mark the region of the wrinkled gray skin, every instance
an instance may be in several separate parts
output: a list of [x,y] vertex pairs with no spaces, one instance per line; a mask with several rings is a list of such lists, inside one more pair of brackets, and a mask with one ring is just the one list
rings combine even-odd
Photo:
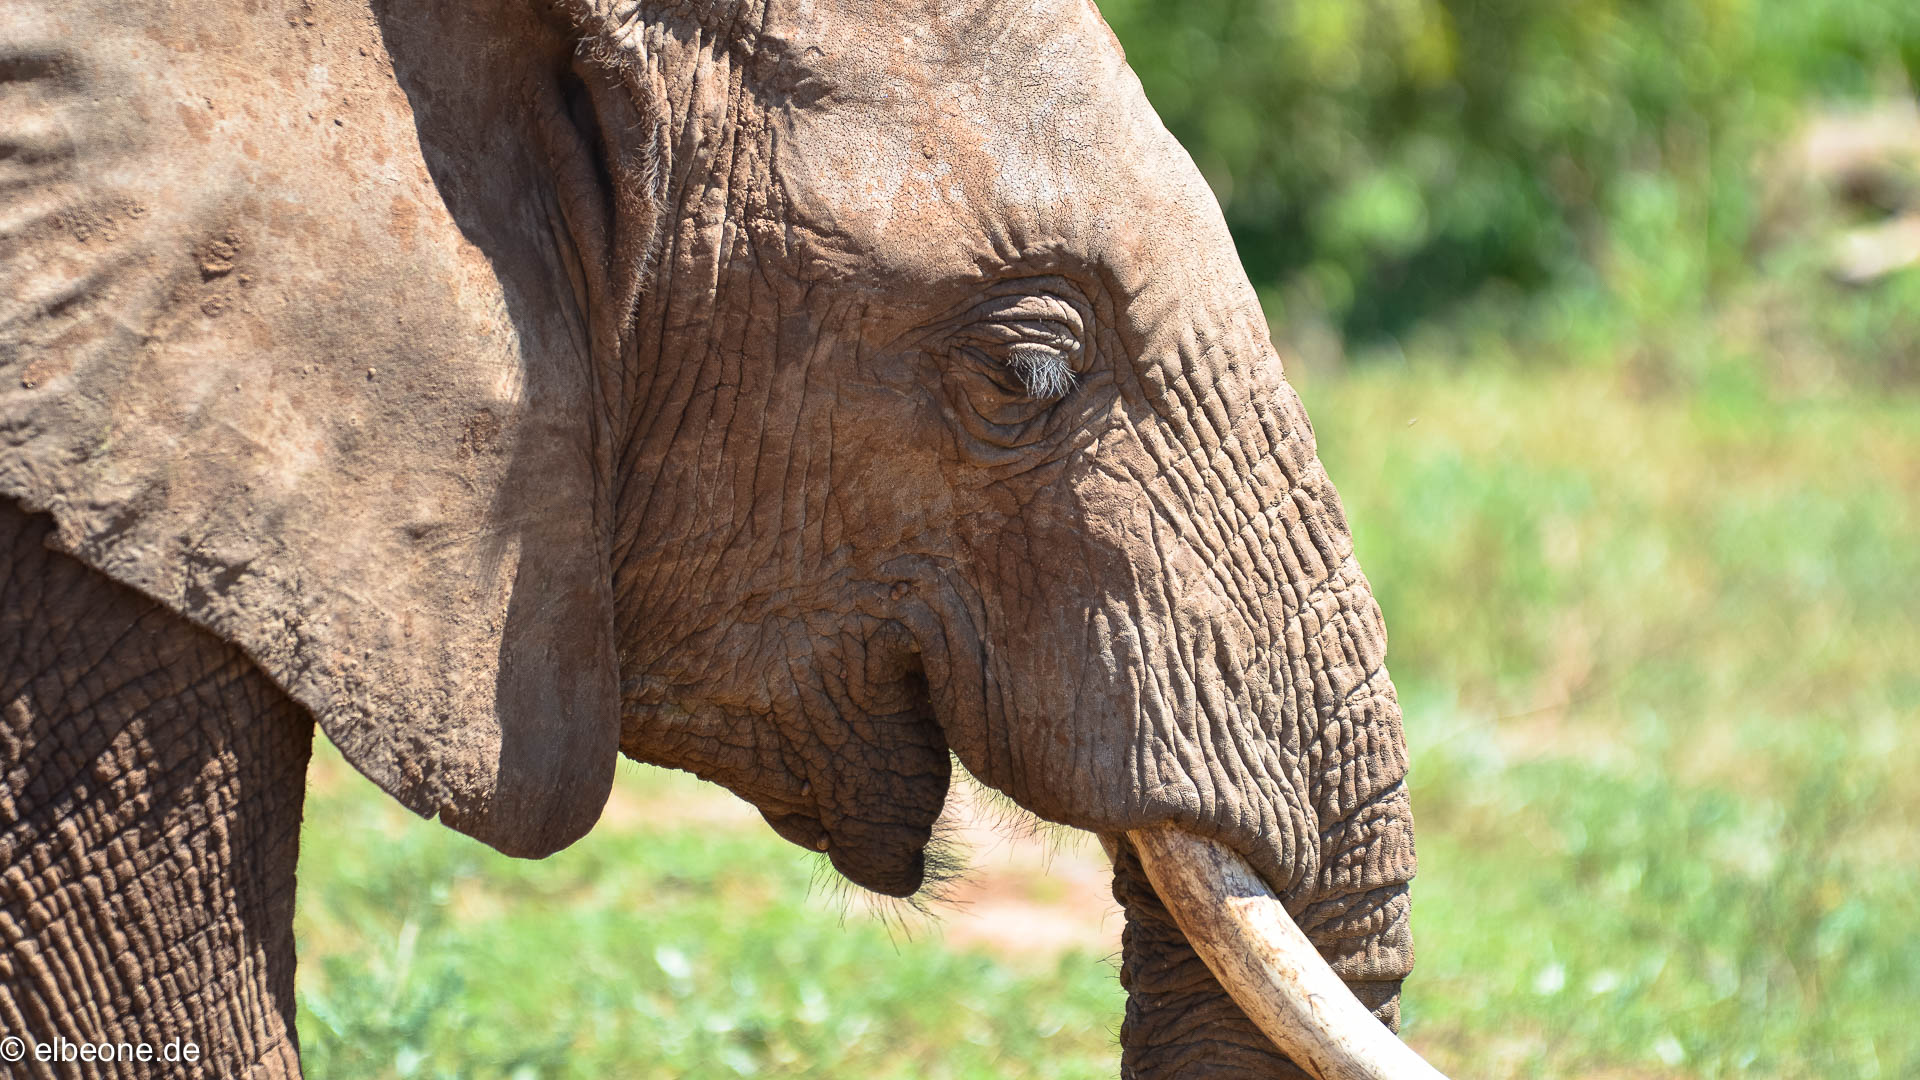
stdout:
[[[1383,664],[1384,631],[1298,399],[1287,386],[1214,200],[1149,107],[1090,3],[785,0],[644,5],[630,1],[15,0],[0,8],[0,509],[0,851],[0,1028],[73,1038],[198,1038],[222,1075],[293,1073],[290,901],[308,726],[315,719],[355,765],[405,804],[516,855],[551,853],[592,826],[620,752],[722,782],[859,885],[898,896],[918,890],[951,759],[1044,818],[1106,834],[1167,822],[1224,842],[1249,859],[1360,998],[1391,1025],[1410,960],[1407,883],[1415,867],[1399,711]],[[1127,909],[1123,1072],[1136,1076],[1292,1075],[1185,945],[1122,845],[1114,890]]]

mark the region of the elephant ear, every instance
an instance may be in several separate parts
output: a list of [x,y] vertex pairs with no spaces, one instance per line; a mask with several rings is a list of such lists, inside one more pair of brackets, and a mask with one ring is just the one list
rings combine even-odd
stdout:
[[407,805],[512,854],[542,856],[583,835],[605,805],[617,753],[618,701],[601,478],[607,471],[578,289],[581,261],[567,246],[544,161],[501,118],[525,114],[525,87],[501,75],[501,57],[454,54],[480,36],[465,5],[410,4],[379,19],[341,4],[15,0],[0,11],[0,493],[53,516],[63,550],[237,644],[313,715],[354,766]]

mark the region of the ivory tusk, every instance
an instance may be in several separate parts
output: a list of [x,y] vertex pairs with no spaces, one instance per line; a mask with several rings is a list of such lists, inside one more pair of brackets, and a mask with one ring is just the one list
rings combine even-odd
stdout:
[[1249,1018],[1295,1063],[1319,1080],[1445,1080],[1444,1076],[1398,1039],[1354,997],[1243,858],[1221,844],[1172,827],[1162,826],[1128,831],[1148,879],[1190,944]]

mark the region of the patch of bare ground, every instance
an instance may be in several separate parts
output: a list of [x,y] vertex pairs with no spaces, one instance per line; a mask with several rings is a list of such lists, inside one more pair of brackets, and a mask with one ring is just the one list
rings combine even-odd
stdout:
[[1052,967],[1062,954],[1074,950],[1118,956],[1123,918],[1111,895],[1111,866],[1094,837],[1080,831],[1042,827],[967,784],[959,784],[950,795],[948,818],[954,839],[967,851],[968,871],[954,883],[939,910],[945,940],[956,949],[981,949],[1015,966]]
[[330,795],[336,792],[341,785],[356,776],[352,768],[320,733],[316,731],[314,748],[310,761],[307,777],[308,790],[311,795]]
[[[1018,967],[1046,969],[1071,950],[1117,956],[1123,919],[1110,893],[1111,868],[1097,841],[1087,833],[1044,826],[969,782],[960,782],[951,791],[939,831],[964,866],[959,877],[939,888],[928,935],[956,950],[981,950]],[[617,782],[598,827],[613,829],[766,829],[756,809],[720,787],[649,770],[640,782]],[[817,901],[836,910],[846,907],[834,889]]]
[[[1117,958],[1123,918],[1110,893],[1111,868],[1097,841],[1089,834],[1044,825],[968,782],[956,783],[940,828],[965,869],[938,892],[927,934],[957,951],[978,950],[1022,969],[1051,969],[1065,953],[1076,951]],[[623,766],[596,829],[603,832],[766,830],[763,819],[750,804],[722,788],[673,771]],[[308,780],[311,792],[325,796],[356,780],[353,768],[329,747],[316,751]],[[841,901],[826,895],[818,903],[848,911]],[[395,827],[403,827],[411,815],[395,813]]]
[[759,812],[750,804],[719,785],[703,783],[683,774],[648,768],[645,783],[631,783],[625,770],[613,788],[596,827],[615,830],[705,828],[742,829],[765,825]]

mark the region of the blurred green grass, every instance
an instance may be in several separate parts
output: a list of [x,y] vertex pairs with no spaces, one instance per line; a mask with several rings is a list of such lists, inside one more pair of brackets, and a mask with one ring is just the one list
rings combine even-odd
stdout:
[[1920,1038],[1906,1018],[1920,995],[1920,666],[1920,400],[1909,394],[1779,395],[1736,368],[1685,391],[1649,394],[1622,368],[1524,372],[1435,364],[1375,364],[1305,388],[1330,471],[1346,496],[1359,551],[1389,619],[1389,659],[1406,704],[1422,862],[1414,915],[1421,960],[1408,992],[1408,1034],[1462,1076],[1896,1077],[1920,1074]]
[[[1920,747],[1913,738],[1920,688],[1920,402],[1894,395],[1781,398],[1735,378],[1652,398],[1619,372],[1377,364],[1302,387],[1393,634],[1389,658],[1406,702],[1422,860],[1414,918],[1421,959],[1406,996],[1407,1035],[1454,1075],[1877,1078],[1920,1074],[1920,1034],[1907,1019],[1920,990]],[[901,927],[817,897],[816,860],[764,831],[627,816],[543,863],[510,861],[396,808],[325,751],[304,840],[300,914],[302,1040],[312,1077],[1113,1076],[1121,998],[1107,958],[1074,952],[1039,973],[950,949],[926,926]],[[624,767],[621,790],[645,808],[693,798],[699,784],[680,775]]]
[[[909,1078],[1098,1077],[1110,1075],[1121,998],[1112,970],[1097,957],[1071,952],[1048,970],[1018,972],[979,955],[946,949],[918,915],[877,917],[817,879],[821,862],[759,827],[613,822],[561,854],[536,862],[508,859],[442,827],[415,819],[358,777],[323,740],[303,840],[297,932],[300,940],[299,1019],[305,1069],[311,1078],[672,1078],[756,1076]],[[701,783],[681,774],[623,765],[618,786],[645,811],[709,797]]]

